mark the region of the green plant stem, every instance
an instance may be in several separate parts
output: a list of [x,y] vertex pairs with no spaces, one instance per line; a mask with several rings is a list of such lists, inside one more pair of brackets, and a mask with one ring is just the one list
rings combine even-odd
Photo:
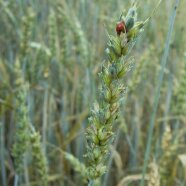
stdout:
[[24,173],[25,185],[28,186],[29,186],[29,181],[30,183],[29,178],[29,173],[27,165],[27,159],[24,159]]
[[43,140],[42,138],[44,152],[46,152],[46,148],[47,134],[47,116],[48,102],[48,88],[47,86],[44,93],[44,97],[43,110],[43,121],[42,132]]
[[15,175],[14,182],[14,186],[18,186],[18,183],[19,177],[16,173]]
[[161,61],[161,67],[162,67],[160,71],[158,81],[158,85],[156,89],[155,94],[154,105],[153,110],[150,121],[150,125],[148,129],[148,136],[146,149],[145,156],[144,164],[143,169],[142,176],[143,174],[142,179],[140,185],[140,186],[144,186],[144,180],[147,169],[148,162],[150,155],[152,138],[153,136],[153,131],[155,120],[156,115],[159,101],[160,96],[160,92],[163,80],[164,75],[164,71],[167,61],[169,51],[171,36],[173,31],[176,14],[176,11],[179,4],[179,0],[175,0],[175,3],[173,12],[171,17],[170,20],[169,30],[168,33],[165,46],[165,50]]
[[4,119],[2,119],[3,121],[1,122],[0,123],[0,149],[1,155],[0,153],[1,163],[1,172],[2,182],[1,180],[2,186],[6,186],[7,185],[6,182],[6,178],[5,180],[6,176],[6,172],[5,161],[5,153],[4,155],[5,149],[4,151],[5,147],[4,130],[5,132],[4,126]]
[[90,180],[88,184],[88,186],[93,186],[94,182],[94,180]]

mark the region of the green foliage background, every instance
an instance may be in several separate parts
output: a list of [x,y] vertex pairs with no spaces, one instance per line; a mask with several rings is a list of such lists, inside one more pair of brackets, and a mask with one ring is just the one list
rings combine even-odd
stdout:
[[[107,41],[106,28],[110,34],[114,34],[117,20],[122,11],[127,12],[130,6],[130,1],[116,0],[38,0],[0,0],[0,136],[0,153],[1,169],[0,186],[13,185],[15,172],[14,161],[12,154],[12,149],[16,133],[15,127],[18,116],[16,110],[16,96],[20,90],[17,81],[16,62],[20,61],[23,79],[30,85],[27,91],[26,103],[28,110],[28,121],[41,136],[41,145],[47,161],[48,173],[48,185],[55,186],[61,186],[86,185],[86,181],[77,172],[77,167],[72,166],[69,160],[71,156],[66,157],[63,152],[67,152],[73,155],[83,163],[85,151],[85,139],[84,132],[87,127],[90,110],[98,95],[99,84],[98,74],[105,58],[105,48]],[[122,185],[122,180],[130,175],[141,175],[146,147],[150,119],[154,104],[153,103],[155,92],[158,82],[159,71],[161,70],[160,62],[165,48],[165,43],[170,18],[174,4],[174,0],[164,0],[149,23],[145,26],[145,30],[138,40],[132,54],[132,63],[133,69],[127,77],[128,89],[122,104],[119,118],[115,125],[116,140],[111,149],[113,161],[111,162],[107,172],[98,184],[106,186]],[[186,55],[185,14],[186,1],[180,1],[175,22],[165,74],[156,118],[150,158],[151,162],[155,161],[160,169],[161,183],[168,186],[178,185],[182,186],[186,185],[186,164],[183,159],[186,155],[185,134],[186,116]],[[24,173],[19,181],[19,185],[39,185],[40,176],[35,175],[36,166],[32,162],[33,156],[27,151],[24,169]],[[138,1],[138,17],[144,21],[152,12],[157,2],[149,0]],[[166,126],[170,127],[171,136],[167,147],[173,147],[170,157],[166,155],[167,150],[162,145]],[[141,180],[132,178],[132,180],[128,185],[138,186]]]

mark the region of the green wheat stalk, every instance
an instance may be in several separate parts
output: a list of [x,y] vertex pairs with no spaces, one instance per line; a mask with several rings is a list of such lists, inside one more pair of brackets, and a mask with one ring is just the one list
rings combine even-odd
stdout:
[[179,0],[176,0],[175,3],[174,8],[170,21],[169,29],[166,41],[164,54],[163,55],[161,63],[161,67],[162,67],[159,74],[158,80],[158,84],[156,89],[154,101],[154,105],[150,121],[148,132],[147,144],[146,149],[144,162],[143,171],[143,177],[141,181],[140,186],[144,186],[144,180],[147,169],[147,167],[150,155],[152,138],[154,125],[155,121],[156,114],[157,112],[160,95],[160,92],[163,80],[164,74],[164,70],[166,66],[169,50],[171,35],[172,35],[174,23],[176,15],[176,11],[179,4]]

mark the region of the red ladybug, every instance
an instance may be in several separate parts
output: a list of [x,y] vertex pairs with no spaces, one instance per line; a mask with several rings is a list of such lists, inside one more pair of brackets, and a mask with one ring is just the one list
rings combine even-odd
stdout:
[[126,26],[124,21],[121,21],[117,23],[116,27],[116,31],[118,35],[119,35],[122,33],[120,32],[127,33],[127,31]]

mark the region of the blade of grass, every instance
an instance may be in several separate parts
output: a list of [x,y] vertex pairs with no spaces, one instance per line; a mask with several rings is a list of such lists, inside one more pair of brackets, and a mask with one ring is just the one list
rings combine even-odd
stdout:
[[18,186],[19,175],[18,177],[17,173],[14,178],[14,186]]
[[154,101],[154,105],[150,120],[150,124],[148,130],[148,136],[146,150],[145,154],[145,158],[144,162],[142,175],[143,175],[140,185],[140,186],[144,186],[144,184],[145,180],[144,180],[147,169],[147,167],[150,155],[152,138],[153,134],[153,131],[155,120],[156,115],[159,101],[160,96],[160,92],[163,80],[164,74],[164,70],[166,65],[169,52],[170,43],[171,37],[173,31],[176,14],[177,11],[176,11],[179,4],[179,0],[175,0],[174,9],[171,16],[169,28],[165,45],[165,48],[163,56],[161,62],[161,67],[158,78],[158,84],[156,88]]
[[5,150],[4,137],[4,132],[5,134],[4,129],[4,121],[2,122],[0,122],[0,150],[1,154],[0,152],[1,164],[1,169],[2,183],[1,181],[2,185],[2,186],[6,186],[7,185],[6,182],[6,178],[5,180],[6,176],[6,172],[5,163],[5,158],[4,154]]
[[44,152],[46,151],[46,147],[47,135],[47,121],[48,123],[47,119],[47,115],[48,103],[48,87],[47,87],[44,94],[44,98],[43,109],[43,121],[42,132],[43,140],[42,138],[44,148]]

